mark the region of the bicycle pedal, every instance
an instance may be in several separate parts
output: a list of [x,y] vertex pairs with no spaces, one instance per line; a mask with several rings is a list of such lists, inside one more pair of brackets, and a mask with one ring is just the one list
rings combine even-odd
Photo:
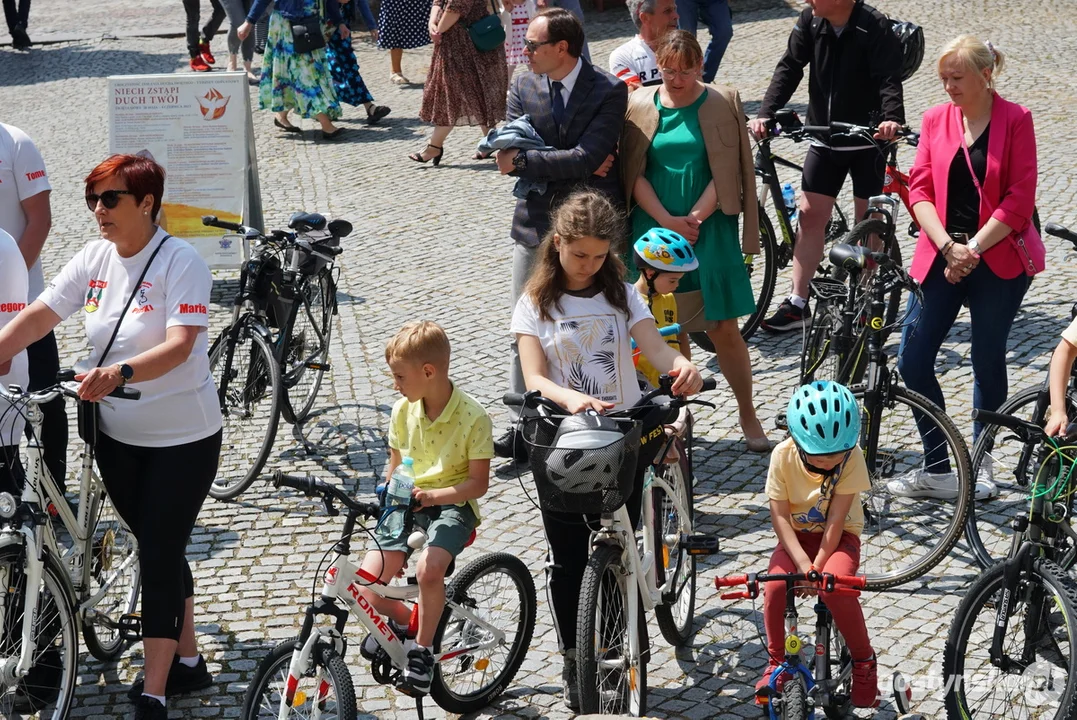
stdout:
[[785,412],[779,412],[775,418],[774,424],[776,429],[784,431],[788,431],[788,426],[787,417]]
[[139,613],[121,615],[117,623],[118,635],[126,642],[138,642],[142,640],[142,634],[141,615]]
[[305,368],[315,371],[326,372],[330,371],[331,367],[331,364],[327,363],[309,362],[305,362]]
[[689,535],[684,533],[681,537],[681,545],[689,555],[711,555],[719,552],[719,540],[717,536],[703,533],[697,533]]

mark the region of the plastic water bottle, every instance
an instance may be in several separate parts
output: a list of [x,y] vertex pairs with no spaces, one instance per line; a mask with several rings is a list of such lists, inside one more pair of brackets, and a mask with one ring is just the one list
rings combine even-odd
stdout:
[[415,483],[415,477],[412,458],[404,457],[402,462],[394,471],[388,483],[386,505],[390,507],[397,506],[409,507],[411,503],[412,493]]
[[796,195],[794,188],[790,183],[785,183],[782,187],[782,196],[784,204],[786,208],[786,212],[791,222],[795,221],[797,216]]

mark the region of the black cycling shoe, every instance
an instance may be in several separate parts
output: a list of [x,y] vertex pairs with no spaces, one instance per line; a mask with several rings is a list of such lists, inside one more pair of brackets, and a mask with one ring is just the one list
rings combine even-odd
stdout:
[[575,712],[580,711],[580,697],[578,683],[576,649],[571,649],[566,651],[563,657],[562,682],[563,686],[562,698],[566,707]]
[[416,693],[429,693],[431,687],[434,664],[434,658],[429,648],[414,647],[407,653],[408,663],[404,670],[404,681],[408,688]]
[[765,330],[775,333],[781,333],[804,328],[810,320],[810,313],[807,307],[799,308],[786,298],[780,305],[775,313],[762,321],[761,325]]
[[134,720],[168,720],[168,716],[167,709],[157,700],[148,696],[141,695],[136,702],[136,710],[134,716]]
[[528,457],[526,446],[522,437],[515,427],[512,427],[501,436],[494,440],[494,444],[495,456],[503,458],[509,458],[519,462],[526,462]]
[[[197,665],[193,668],[181,663],[178,656],[173,660],[166,683],[166,698],[186,694],[211,687],[214,681],[212,676],[209,672],[204,658],[200,656]],[[137,702],[144,692],[144,679],[140,678],[133,683],[127,694],[129,699],[133,702]]]

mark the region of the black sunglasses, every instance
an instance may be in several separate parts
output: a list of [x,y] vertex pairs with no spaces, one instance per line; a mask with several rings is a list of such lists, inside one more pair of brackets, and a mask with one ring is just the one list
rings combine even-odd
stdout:
[[114,209],[118,204],[121,195],[134,195],[133,192],[125,190],[107,190],[100,194],[91,193],[87,193],[85,197],[88,208],[92,211],[95,211],[99,200],[103,204],[106,209]]
[[544,45],[552,45],[559,41],[534,41],[526,38],[524,41],[525,48],[532,53],[536,52],[538,48]]

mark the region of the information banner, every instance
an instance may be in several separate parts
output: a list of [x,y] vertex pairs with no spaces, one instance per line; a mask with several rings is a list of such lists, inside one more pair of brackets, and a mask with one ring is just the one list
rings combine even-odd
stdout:
[[212,268],[236,268],[242,261],[239,239],[202,224],[202,215],[216,215],[220,220],[262,227],[248,85],[245,73],[215,73],[120,76],[108,77],[110,153],[144,154],[162,165],[167,173],[160,224],[171,234],[192,243]]

